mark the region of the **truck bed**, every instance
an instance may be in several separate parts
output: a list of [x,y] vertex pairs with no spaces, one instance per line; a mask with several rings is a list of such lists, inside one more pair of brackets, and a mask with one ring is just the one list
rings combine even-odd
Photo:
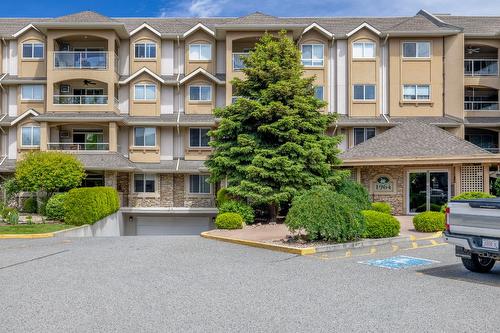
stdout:
[[493,198],[489,199],[476,199],[451,201],[448,206],[449,210],[448,218],[447,222],[450,233],[466,235],[483,236],[500,238],[500,198]]

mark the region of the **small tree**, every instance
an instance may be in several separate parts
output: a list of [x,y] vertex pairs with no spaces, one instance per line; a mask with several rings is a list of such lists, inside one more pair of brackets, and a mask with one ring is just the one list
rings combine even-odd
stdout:
[[80,185],[85,176],[83,165],[73,155],[57,152],[34,152],[28,154],[21,160],[17,162],[15,176],[19,189],[34,192],[46,192],[49,198],[56,191],[74,188]]
[[280,204],[290,202],[294,195],[317,185],[328,184],[333,185],[345,177],[346,173],[336,168],[341,162],[337,157],[339,150],[337,146],[341,139],[337,136],[328,136],[325,132],[336,117],[319,112],[327,103],[314,97],[313,78],[304,78],[300,52],[292,40],[282,30],[278,37],[266,33],[244,61],[245,79],[235,79],[231,82],[236,95],[241,97],[233,104],[215,111],[215,115],[221,119],[218,128],[210,132],[214,140],[210,143],[214,148],[214,152],[206,163],[211,173],[211,181],[215,182],[227,179],[229,193],[257,204],[267,204],[270,209],[271,221],[275,219]]

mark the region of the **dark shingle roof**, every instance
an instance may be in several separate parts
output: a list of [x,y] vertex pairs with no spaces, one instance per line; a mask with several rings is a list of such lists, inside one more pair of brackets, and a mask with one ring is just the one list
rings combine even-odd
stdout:
[[500,32],[500,16],[461,16],[441,15],[436,16],[443,21],[450,24],[463,28],[465,34],[494,35],[498,35]]
[[443,129],[418,121],[413,120],[402,123],[346,151],[339,156],[344,160],[378,159],[393,158],[415,158],[457,156],[482,155],[489,154],[488,152],[471,143],[457,137]]
[[415,121],[415,120],[429,124],[438,126],[447,127],[454,127],[459,126],[463,121],[449,117],[432,117],[428,116],[414,117],[391,117],[389,116],[385,117],[381,116],[375,117],[349,117],[345,115],[340,115],[337,119],[337,124],[342,127],[361,126],[392,127],[396,125],[404,122]]
[[124,116],[111,112],[53,112],[51,113],[47,113],[41,114],[33,118],[34,120],[39,121],[63,121],[67,120],[72,121],[89,121],[94,119],[98,119],[104,121],[122,121]]
[[439,24],[439,22],[432,20],[426,15],[422,15],[420,12],[416,15],[403,20],[387,30],[391,32],[401,32],[405,33],[412,32],[430,32],[434,33],[437,31],[445,32],[450,31],[455,31],[459,29],[445,24]]
[[141,171],[147,172],[170,173],[192,173],[207,172],[208,170],[204,165],[204,161],[188,161],[181,159],[176,159],[172,160],[168,160],[160,161],[160,163],[135,163],[136,168]]
[[85,169],[90,170],[115,170],[119,171],[134,170],[135,166],[129,159],[122,155],[118,153],[114,152],[100,152],[92,153],[87,152],[83,153],[79,153],[74,155],[83,163]]
[[113,19],[92,11],[83,11],[76,13],[72,14],[58,17],[53,19],[52,22],[71,23],[107,23],[111,22],[116,23]]
[[0,173],[5,172],[12,172],[15,170],[16,160],[14,159],[6,159],[2,162],[1,163],[2,159],[0,157],[0,163],[1,161],[0,168]]

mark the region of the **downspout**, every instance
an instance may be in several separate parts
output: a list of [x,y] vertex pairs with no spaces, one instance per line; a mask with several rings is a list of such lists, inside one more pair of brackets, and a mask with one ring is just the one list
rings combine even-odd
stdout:
[[[387,67],[389,62],[387,58],[389,54],[389,50],[387,49],[387,52],[384,52],[382,61],[383,65],[382,80],[382,102],[381,100],[382,108],[382,115],[387,122],[388,123],[390,122],[389,121],[387,117],[387,103],[389,91],[388,89],[387,82],[388,77],[387,76],[388,72],[388,68]],[[383,46],[387,48],[387,43],[390,34],[386,34],[386,35],[383,42]]]
[[442,113],[444,118],[446,115],[446,97],[445,93],[446,85],[445,63],[446,59],[445,54],[445,38],[443,35],[442,40],[443,55],[442,58],[443,67],[442,76],[442,84],[443,88],[442,93],[442,100],[443,108]]

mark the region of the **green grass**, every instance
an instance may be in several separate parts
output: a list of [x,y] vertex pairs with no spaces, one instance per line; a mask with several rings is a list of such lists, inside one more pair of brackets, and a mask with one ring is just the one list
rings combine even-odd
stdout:
[[29,234],[48,233],[75,227],[75,226],[71,225],[59,224],[36,224],[26,225],[18,225],[0,226],[0,234]]

